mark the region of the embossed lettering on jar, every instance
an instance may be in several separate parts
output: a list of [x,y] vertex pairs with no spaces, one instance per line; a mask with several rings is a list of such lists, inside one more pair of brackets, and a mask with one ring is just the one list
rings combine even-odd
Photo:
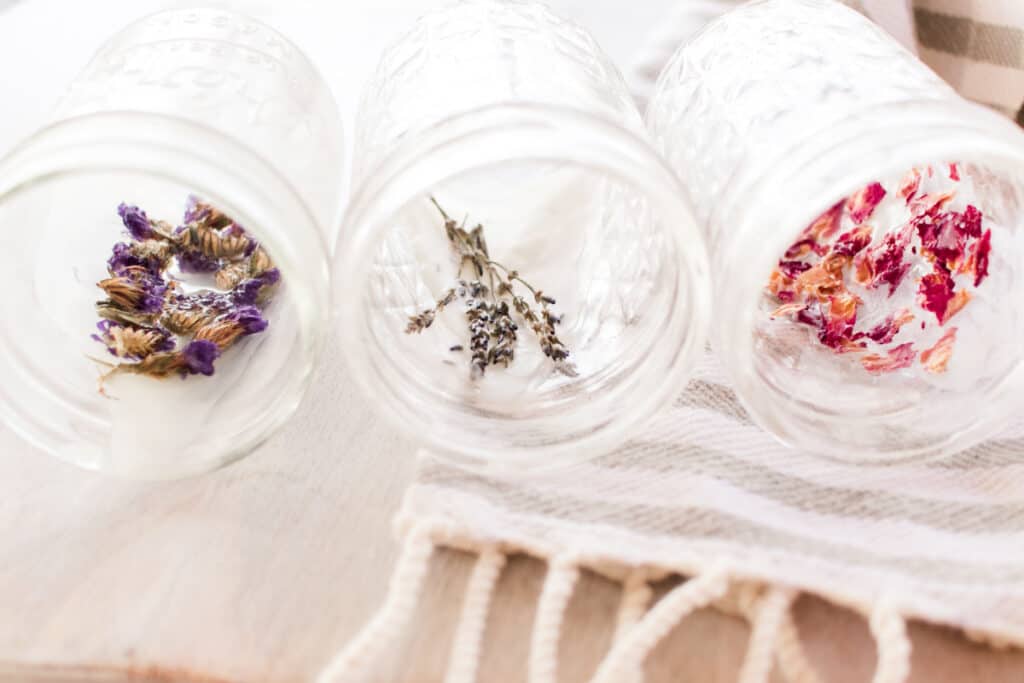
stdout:
[[6,249],[0,254],[4,320],[13,321],[2,332],[0,416],[30,441],[57,456],[92,469],[143,478],[174,477],[211,469],[249,453],[292,414],[306,388],[321,342],[327,314],[327,251],[324,227],[335,220],[342,156],[341,123],[329,89],[304,55],[276,31],[247,17],[217,9],[162,12],[129,25],[108,40],[76,79],[49,122],[0,162],[0,216]]
[[647,121],[658,144],[683,181],[710,245],[717,308],[712,331],[713,343],[746,406],[760,423],[788,443],[836,457],[870,461],[887,461],[944,454],[971,445],[1005,427],[1022,390],[1022,264],[1024,232],[1024,134],[1006,118],[964,100],[882,30],[836,1],[764,0],[721,18],[675,55],[660,78]]

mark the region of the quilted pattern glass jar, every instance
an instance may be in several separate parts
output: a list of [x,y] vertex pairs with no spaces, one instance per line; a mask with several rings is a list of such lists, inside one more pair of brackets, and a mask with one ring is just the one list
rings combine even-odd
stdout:
[[[650,146],[640,116],[619,73],[587,33],[531,2],[472,1],[431,12],[384,55],[358,113],[353,196],[335,262],[336,303],[344,345],[356,379],[384,412],[442,454],[473,465],[512,468],[541,466],[602,454],[682,389],[687,372],[705,341],[706,252],[675,177]],[[431,196],[457,221],[483,225],[490,255],[557,300],[558,333],[571,355],[560,367],[543,354],[542,343],[520,316],[514,361],[473,376],[465,300],[456,300],[421,334],[406,334],[409,317],[433,306],[453,284],[459,267]]]
[[[16,148],[0,165],[0,218],[4,247],[0,252],[3,328],[0,334],[0,416],[27,439],[58,457],[92,469],[145,478],[173,477],[211,469],[248,453],[293,413],[306,387],[327,321],[329,288],[325,226],[335,223],[343,160],[340,117],[330,91],[303,53],[274,30],[246,17],[223,11],[198,9],[165,12],[137,21],[111,37],[75,80],[49,124]],[[115,243],[127,240],[116,209],[121,202],[140,206],[152,217],[180,224],[190,193],[203,198],[232,217],[263,245],[282,274],[280,288],[267,310],[268,331],[238,343],[218,359],[213,377],[156,379],[124,374],[104,382],[106,397],[98,391],[98,379],[114,360],[91,336],[97,323],[96,301],[104,297],[96,282],[109,276],[105,266]]]
[[1019,403],[1022,386],[1022,265],[1024,230],[1024,134],[1006,119],[964,100],[884,32],[857,13],[831,0],[769,0],[751,3],[713,23],[675,55],[660,77],[647,117],[656,142],[683,181],[709,245],[715,300],[712,341],[742,400],[757,421],[788,443],[832,456],[867,461],[891,461],[956,451],[991,435]]

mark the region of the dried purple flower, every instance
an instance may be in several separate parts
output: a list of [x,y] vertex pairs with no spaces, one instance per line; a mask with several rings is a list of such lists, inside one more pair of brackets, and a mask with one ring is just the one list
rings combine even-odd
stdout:
[[264,288],[276,285],[280,279],[280,273],[278,269],[273,268],[253,278],[247,279],[237,286],[231,293],[231,298],[236,305],[245,306],[256,304],[263,292]]
[[216,272],[220,268],[220,264],[218,260],[207,256],[197,250],[186,250],[178,253],[177,258],[178,266],[181,271],[185,273],[195,273],[199,274]]
[[260,310],[254,306],[243,306],[228,315],[227,319],[240,325],[245,335],[249,335],[263,332],[268,326],[268,321],[262,317]]
[[154,234],[146,213],[136,206],[131,206],[122,202],[118,208],[118,213],[125,227],[134,239],[141,241],[151,238]]
[[214,362],[220,355],[220,349],[214,342],[206,340],[197,340],[189,343],[182,352],[183,361],[188,374],[199,374],[210,376],[214,374]]

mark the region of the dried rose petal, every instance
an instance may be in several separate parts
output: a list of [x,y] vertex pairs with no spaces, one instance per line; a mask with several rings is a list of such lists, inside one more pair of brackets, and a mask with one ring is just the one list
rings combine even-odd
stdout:
[[905,200],[908,205],[915,198],[920,187],[921,179],[921,173],[916,169],[912,169],[904,178],[901,182],[899,193]]
[[816,253],[820,256],[826,254],[827,248],[819,244],[815,238],[807,237],[799,240],[789,247],[784,255],[786,259],[794,259],[802,257],[812,252]]
[[937,264],[935,271],[931,274],[924,276],[919,283],[918,296],[918,304],[924,309],[935,314],[941,326],[964,307],[971,299],[970,293],[965,290],[954,292],[955,284],[949,271],[942,264]]
[[883,200],[887,193],[883,186],[879,182],[874,182],[854,195],[848,200],[847,205],[850,211],[850,217],[853,222],[858,225],[862,223],[870,217],[874,212],[879,203]]
[[973,253],[974,286],[978,287],[989,274],[990,257],[991,247],[991,230],[989,229],[984,233],[976,244]]
[[910,241],[910,233],[906,229],[896,233],[888,233],[880,243],[858,254],[854,262],[856,281],[869,289],[879,288],[884,284],[889,285],[889,296],[893,295],[912,266],[904,260],[906,249]]
[[833,246],[832,253],[853,257],[870,245],[872,238],[872,231],[871,227],[862,225],[852,230],[842,234],[837,240]]
[[838,349],[844,348],[852,339],[857,317],[857,309],[860,303],[860,299],[846,290],[836,295],[829,297],[827,312],[823,314],[823,324],[819,331],[819,340],[829,348]]
[[780,291],[776,294],[776,298],[783,303],[788,303],[794,301],[795,297],[795,293],[791,291]]
[[802,261],[788,260],[783,260],[779,262],[779,269],[783,275],[791,279],[795,279],[802,273],[808,270],[812,267],[811,264]]
[[916,353],[913,348],[913,344],[909,342],[891,349],[886,355],[872,354],[861,357],[861,362],[866,371],[872,374],[885,374],[910,367],[916,358]]
[[953,352],[958,328],[951,326],[933,347],[922,352],[920,356],[920,360],[926,371],[935,374],[940,374],[946,372],[950,360]]
[[898,316],[890,315],[881,323],[868,332],[863,334],[863,336],[879,344],[886,344],[891,343],[902,327],[902,326],[914,320],[914,314],[908,309],[903,309]]
[[949,163],[949,174],[951,179],[955,181],[959,182],[961,179],[957,163]]
[[800,274],[796,281],[797,291],[815,299],[823,300],[844,289],[843,273],[845,266],[850,260],[846,257],[834,254],[828,256],[817,265]]

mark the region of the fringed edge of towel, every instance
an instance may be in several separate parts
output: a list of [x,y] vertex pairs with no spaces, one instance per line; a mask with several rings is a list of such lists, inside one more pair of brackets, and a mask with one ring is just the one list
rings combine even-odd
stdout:
[[[611,647],[591,679],[591,683],[643,683],[643,661],[680,621],[700,608],[711,607],[746,620],[750,626],[748,646],[738,679],[739,683],[767,683],[776,667],[788,683],[821,683],[821,679],[806,655],[791,609],[803,591],[795,587],[753,581],[724,564],[712,562],[697,572],[665,567],[611,567],[568,552],[553,553],[478,540],[457,531],[448,520],[411,520],[401,517],[395,522],[403,542],[386,599],[377,613],[318,676],[318,683],[354,683],[368,679],[381,658],[391,652],[409,624],[420,598],[432,556],[438,548],[446,547],[474,553],[477,558],[466,588],[448,662],[445,683],[473,683],[477,680],[488,614],[495,590],[509,554],[528,554],[548,561],[548,570],[536,610],[527,669],[529,683],[555,683],[558,678],[558,656],[564,616],[582,569],[590,570],[622,581],[623,589]],[[877,645],[877,663],[871,683],[906,683],[911,669],[911,642],[907,633],[907,617],[893,601],[884,598],[862,610]],[[666,576],[688,574],[687,579],[653,604],[652,582]],[[970,630],[966,636],[996,648],[1024,647],[1024,643]],[[823,594],[828,601],[842,602]]]

